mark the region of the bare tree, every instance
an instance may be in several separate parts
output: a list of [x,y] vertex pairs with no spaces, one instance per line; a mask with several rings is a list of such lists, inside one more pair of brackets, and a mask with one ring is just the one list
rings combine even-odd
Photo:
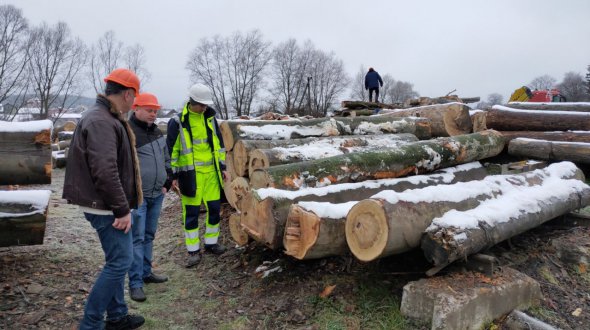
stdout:
[[533,79],[530,83],[529,86],[532,90],[548,90],[554,88],[557,82],[557,80],[549,75],[543,75]]
[[487,104],[490,106],[501,104],[503,104],[503,97],[501,94],[497,93],[492,93],[488,95],[487,100]]
[[125,50],[124,59],[125,66],[136,74],[140,79],[142,86],[144,86],[151,79],[151,75],[145,66],[145,51],[142,45],[136,43],[136,44],[132,46],[128,46]]
[[[26,69],[29,59],[28,54],[28,50],[30,43],[28,37],[28,23],[22,14],[22,10],[17,8],[12,5],[2,5],[0,8],[0,104],[4,104],[5,111],[19,105],[24,102],[28,85],[27,80]],[[9,97],[11,105],[5,104]]]
[[383,84],[383,85],[380,89],[380,98],[383,104],[384,103],[395,103],[394,100],[395,96],[394,93],[394,89],[396,85],[396,81],[393,77],[393,76],[387,73],[382,76]]
[[51,27],[44,23],[32,29],[30,34],[31,46],[29,50],[30,59],[28,69],[37,96],[41,103],[41,118],[47,118],[50,107],[57,106],[63,111],[68,103],[72,103],[80,96],[83,86],[80,78],[80,74],[86,63],[87,55],[86,47],[80,39],[72,37],[69,27],[63,22],[58,22],[55,26]]
[[586,79],[586,88],[587,96],[590,97],[590,66],[589,64],[587,68]]
[[311,77],[309,95],[311,102],[311,111],[310,115],[318,117],[325,116],[336,100],[336,99],[345,89],[348,84],[350,78],[346,75],[343,62],[337,58],[333,52],[329,53],[319,50],[315,50],[311,59],[311,64],[309,68],[309,77]]
[[103,80],[111,71],[119,67],[119,62],[124,44],[116,39],[114,31],[109,30],[98,40],[96,44],[91,47],[89,59],[89,75],[93,84],[93,88],[97,94],[104,92],[105,84]]
[[368,96],[365,90],[365,76],[366,74],[365,65],[361,65],[351,82],[351,92],[350,96],[352,100],[368,101]]
[[561,93],[566,97],[568,102],[581,102],[590,100],[590,95],[588,95],[585,82],[582,75],[578,73],[574,72],[567,72],[564,76],[563,80],[558,86]]
[[391,97],[390,102],[393,103],[402,103],[408,99],[415,98],[419,96],[418,92],[414,91],[412,83],[401,81],[396,81],[394,84],[390,93]]
[[202,82],[213,90],[215,104],[228,119],[231,110],[237,115],[249,115],[255,98],[263,85],[263,72],[271,58],[269,49],[270,43],[263,41],[262,35],[258,29],[244,35],[237,31],[231,36],[224,38],[216,35],[211,41],[207,38],[201,40],[189,57],[186,67],[190,72],[193,82]]

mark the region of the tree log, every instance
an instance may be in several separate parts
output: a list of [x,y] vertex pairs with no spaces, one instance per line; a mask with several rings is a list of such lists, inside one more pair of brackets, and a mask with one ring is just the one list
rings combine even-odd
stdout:
[[250,187],[248,179],[241,177],[237,177],[227,185],[224,186],[227,187],[223,190],[226,192],[226,197],[231,206],[238,211],[241,211],[243,208],[242,204],[243,204],[245,196],[250,192]]
[[232,182],[233,180],[239,176],[235,170],[235,164],[234,159],[233,152],[226,152],[225,165],[226,163],[226,171],[229,173],[230,177],[228,181]]
[[359,135],[391,133],[410,133],[415,135],[420,139],[429,139],[431,135],[430,120],[423,118],[399,118],[380,116],[367,116],[369,117],[339,118],[322,118],[303,120],[269,121],[259,120],[239,120],[225,121],[220,124],[220,128],[226,150],[231,151],[236,141],[240,139],[255,140],[284,140],[311,137],[347,135]]
[[51,190],[39,190],[23,191],[17,190],[15,191],[0,191],[0,247],[16,245],[34,245],[43,243],[49,200],[51,194]]
[[[538,226],[547,221],[590,204],[590,187],[583,182],[584,178],[583,173],[568,161],[550,165],[543,173],[555,173],[551,175],[540,176],[536,182],[529,186],[522,186],[517,189],[501,189],[497,197],[482,203],[475,208],[465,211],[451,211],[434,220],[422,237],[421,246],[427,259],[439,269],[456,260],[464,258],[528,230]],[[519,181],[511,180],[510,185],[518,185]],[[537,170],[532,173],[542,173]]]
[[299,163],[281,165],[268,168],[264,170],[257,170],[250,174],[250,182],[253,188],[262,188],[273,187],[279,189],[295,190],[304,187],[317,187],[331,184],[363,181],[372,179],[393,178],[415,174],[431,172],[439,168],[443,168],[474,161],[498,155],[504,149],[504,140],[500,133],[490,130],[466,135],[409,143],[394,149],[360,152]]
[[232,238],[238,246],[245,246],[249,241],[249,235],[245,232],[240,224],[240,219],[241,217],[239,213],[232,213],[229,218],[229,228]]
[[453,102],[453,103],[426,106],[395,110],[384,113],[383,116],[408,117],[418,117],[431,119],[431,131],[433,137],[442,137],[468,134],[472,132],[472,124],[469,112],[469,107],[465,104]]
[[574,132],[568,131],[553,131],[549,132],[533,131],[502,131],[500,132],[506,139],[507,144],[512,140],[518,138],[524,138],[540,140],[554,141],[573,142],[577,142],[590,143],[590,131],[578,131]]
[[347,253],[349,249],[346,243],[345,232],[345,218],[336,218],[321,217],[312,211],[306,210],[304,206],[297,204],[293,204],[290,209],[286,223],[283,242],[285,247],[285,253],[294,257],[298,260],[323,258],[328,256],[343,255]]
[[252,173],[256,170],[278,165],[295,163],[346,154],[353,152],[372,150],[380,150],[384,148],[390,148],[402,145],[411,142],[416,142],[418,139],[413,134],[403,133],[401,134],[394,134],[363,136],[349,136],[322,138],[315,138],[315,140],[305,144],[291,147],[276,148],[268,149],[256,149],[250,152],[248,172]]
[[565,160],[583,164],[590,164],[590,143],[572,142],[551,141],[522,138],[517,138],[509,142],[508,147],[508,153],[512,155],[545,160],[557,160],[561,161]]
[[[387,179],[343,184],[318,188],[313,188],[297,191],[278,190],[273,188],[254,190],[246,194],[242,206],[242,213],[241,224],[252,238],[274,249],[279,248],[282,244],[285,223],[286,223],[290,206],[299,202],[310,201],[336,203],[340,203],[367,198],[384,189],[400,191],[430,185],[482,179],[487,173],[479,163],[475,162],[441,170],[429,175],[421,175],[408,178]],[[316,240],[302,236],[302,240],[309,242]],[[306,251],[300,249],[298,253],[305,255]],[[292,239],[291,243],[297,245]],[[303,232],[303,236],[309,232]]]
[[532,110],[538,110],[561,111],[590,112],[590,102],[510,102],[505,106],[513,109]]
[[486,112],[482,110],[473,110],[475,111],[470,111],[470,116],[472,123],[472,128],[473,132],[478,132],[482,131],[487,130],[486,121]]
[[486,113],[486,124],[488,128],[503,131],[566,131],[571,130],[590,131],[590,113],[578,112],[545,111],[523,110],[517,110],[499,106],[495,106]]
[[401,104],[387,104],[376,102],[353,101],[343,101],[342,100],[341,105],[342,108],[346,108],[351,110],[364,109],[374,109],[378,108],[385,109],[398,109],[403,107],[403,105]]
[[51,183],[52,160],[51,147],[51,137],[52,123],[49,119],[40,121],[20,122],[0,122],[0,185],[19,184],[46,184]]

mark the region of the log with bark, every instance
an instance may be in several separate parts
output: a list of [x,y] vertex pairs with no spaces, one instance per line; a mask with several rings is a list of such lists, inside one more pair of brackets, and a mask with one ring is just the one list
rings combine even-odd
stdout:
[[[367,198],[384,189],[389,189],[399,191],[430,185],[482,179],[486,174],[485,169],[477,162],[471,163],[443,169],[428,175],[420,175],[408,178],[386,179],[342,184],[318,188],[311,188],[298,191],[289,191],[273,189],[265,189],[253,190],[247,193],[242,204],[241,223],[244,228],[252,238],[274,249],[282,245],[285,224],[287,221],[289,209],[292,204],[308,201],[336,203],[342,203]],[[300,244],[294,240],[290,240],[290,244],[299,251],[291,253],[296,257],[300,255],[304,258],[307,253],[304,249],[299,248]],[[312,232],[302,231],[301,239],[307,242],[312,242],[316,239],[308,235]],[[293,221],[291,227],[302,226]],[[307,227],[311,227],[315,224],[311,224]]]
[[365,116],[369,116],[374,115],[378,112],[374,111],[376,110],[362,109],[353,110],[349,109],[342,109],[334,111],[334,116],[341,117],[348,117]]
[[498,155],[504,149],[504,140],[500,133],[492,130],[477,133],[410,143],[397,148],[353,153],[321,159],[292,164],[279,165],[262,170],[257,170],[250,174],[250,183],[253,188],[262,188],[273,187],[279,189],[295,190],[304,187],[317,187],[331,184],[362,181],[375,179],[400,177],[415,174],[431,172],[439,168],[443,168],[470,162]]
[[506,139],[507,144],[512,140],[518,138],[524,138],[540,140],[554,141],[573,142],[577,142],[590,143],[590,131],[548,131],[544,132],[540,131],[502,131],[500,132]]
[[52,122],[49,120],[43,120],[39,121],[19,122],[6,122],[0,121],[0,185],[19,184],[46,184],[51,183],[52,160],[51,139]]
[[395,110],[385,112],[382,116],[409,117],[418,117],[431,119],[431,131],[433,137],[443,137],[467,134],[472,132],[472,124],[468,106],[462,103],[452,102],[454,103],[416,107],[412,108]]
[[0,247],[16,245],[31,245],[42,244],[45,231],[47,213],[51,190],[14,190],[12,191],[0,191]]
[[505,106],[513,109],[532,110],[538,110],[561,111],[590,112],[590,102],[510,102]]
[[377,102],[355,101],[341,101],[341,108],[346,108],[351,110],[364,109],[374,109],[378,108],[383,109],[398,109],[403,107],[403,105],[399,103],[395,104],[386,104]]
[[[471,209],[477,206],[483,201],[495,198],[498,194],[502,194],[506,187],[521,186],[531,186],[549,176],[560,176],[558,165],[541,170],[512,175],[490,176],[482,180],[456,183],[449,186],[441,185],[399,192],[385,190],[373,196],[354,205],[348,213],[346,221],[346,238],[351,251],[360,261],[369,261],[395,254],[402,253],[420,246],[420,240],[424,231],[434,219],[442,216],[450,210],[463,211]],[[573,164],[569,163],[571,173],[575,173]]]
[[471,110],[470,113],[469,111],[472,124],[472,131],[474,132],[478,132],[483,131],[487,129],[486,122],[486,112],[482,110]]
[[565,160],[583,164],[590,164],[590,143],[574,142],[549,141],[524,138],[518,138],[510,141],[508,145],[508,152],[510,155],[545,160],[556,160],[561,161]]
[[231,152],[236,141],[240,139],[251,140],[284,140],[311,137],[347,135],[364,135],[390,133],[410,133],[415,135],[420,139],[429,139],[431,135],[430,120],[423,118],[399,118],[379,116],[367,116],[369,117],[339,118],[322,118],[303,120],[269,121],[245,120],[235,120],[225,121],[220,124],[220,128],[226,150]]
[[347,153],[371,150],[379,150],[385,148],[390,148],[417,141],[417,137],[412,134],[406,133],[394,134],[363,136],[347,136],[323,138],[315,138],[315,140],[305,144],[297,146],[267,149],[256,149],[250,152],[248,172],[252,174],[255,170],[264,169],[272,166],[295,163],[328,157],[347,154]]
[[586,131],[590,131],[590,113],[580,112],[544,111],[524,110],[518,110],[496,105],[486,112],[486,124],[488,128],[503,131],[566,131],[571,130]]
[[[483,202],[475,208],[465,211],[450,211],[433,221],[424,234],[421,241],[421,247],[427,259],[435,266],[434,270],[438,270],[456,260],[465,258],[480,251],[521,233],[536,227],[547,221],[590,204],[590,187],[584,183],[584,177],[581,171],[569,162],[563,162],[550,165],[543,173],[551,171],[552,175],[541,176],[532,186],[519,186],[517,190],[503,187],[496,198]],[[512,186],[519,184],[517,180],[510,182]],[[540,169],[532,173],[540,173]]]

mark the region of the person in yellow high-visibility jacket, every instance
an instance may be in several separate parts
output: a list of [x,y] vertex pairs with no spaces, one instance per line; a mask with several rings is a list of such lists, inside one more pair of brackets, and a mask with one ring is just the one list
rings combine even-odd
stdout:
[[219,225],[220,220],[221,192],[223,188],[223,179],[228,175],[225,169],[225,150],[217,122],[215,118],[216,111],[209,106],[213,104],[210,88],[202,84],[194,84],[189,91],[189,100],[180,114],[169,120],[167,131],[167,142],[168,148],[171,152],[171,166],[173,173],[173,186],[177,185],[181,193],[182,213],[186,245],[189,255],[187,260],[186,267],[196,266],[201,261],[200,250],[199,225],[198,219],[201,203],[205,205],[207,212],[207,217],[205,222],[204,251],[218,255],[223,254],[226,248],[218,242],[220,230]]

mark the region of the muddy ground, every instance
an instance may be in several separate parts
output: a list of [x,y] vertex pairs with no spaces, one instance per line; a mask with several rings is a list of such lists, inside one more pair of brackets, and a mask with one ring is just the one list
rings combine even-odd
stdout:
[[[232,243],[226,225],[231,208],[223,208],[222,243],[231,248],[221,258],[206,254],[197,269],[184,269],[183,264],[186,256],[179,212],[180,206],[177,196],[169,195],[165,200],[158,235],[155,242],[155,271],[169,276],[170,280],[163,284],[148,284],[145,289],[149,300],[141,304],[128,299],[131,312],[141,314],[147,318],[145,329],[428,329],[426,325],[405,319],[398,313],[403,285],[422,276],[428,266],[419,251],[366,264],[357,262],[350,256],[301,262],[252,243],[244,248],[236,248]],[[44,245],[0,248],[0,329],[75,329],[83,313],[84,301],[103,263],[103,255],[95,232],[76,207],[65,203],[61,198],[64,170],[54,169],[52,186],[34,186],[53,190]],[[544,295],[541,306],[532,308],[529,313],[562,329],[588,329],[590,324],[590,276],[587,271],[590,230],[586,220],[573,221],[569,218],[556,220],[501,244],[486,252],[499,257],[502,266],[514,267],[539,281]],[[489,328],[502,328],[502,320],[496,320]],[[261,269],[276,270],[265,277]]]

